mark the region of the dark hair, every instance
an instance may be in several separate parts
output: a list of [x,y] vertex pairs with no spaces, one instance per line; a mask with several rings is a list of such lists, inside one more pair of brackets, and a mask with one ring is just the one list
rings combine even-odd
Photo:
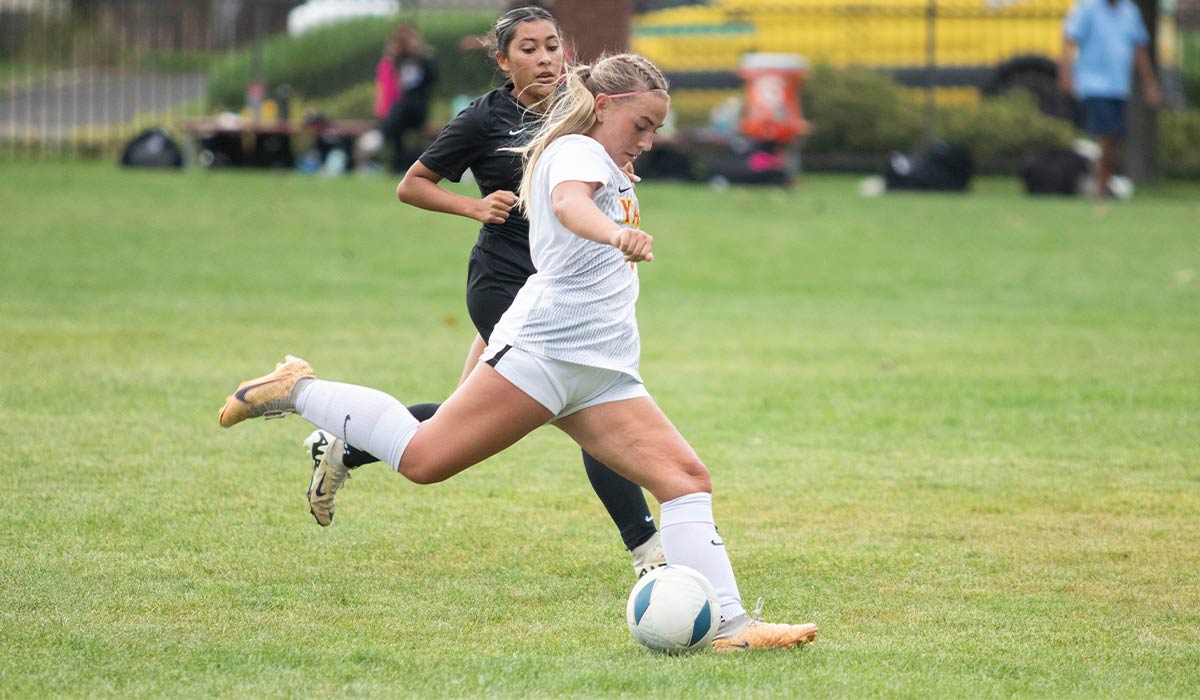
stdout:
[[[407,58],[416,55],[429,52],[429,47],[424,41],[417,27],[413,23],[406,22],[395,25],[387,46],[388,50],[391,54],[393,63],[398,66]],[[415,47],[410,46],[410,43],[416,43]]]
[[532,5],[509,10],[499,17],[484,40],[484,45],[490,56],[498,54],[506,54],[515,34],[517,27],[523,23],[542,20],[550,22],[557,29],[558,25],[553,15],[543,7]]

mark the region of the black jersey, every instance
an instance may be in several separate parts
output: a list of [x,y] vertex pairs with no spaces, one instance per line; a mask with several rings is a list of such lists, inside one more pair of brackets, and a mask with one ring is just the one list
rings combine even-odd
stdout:
[[[418,159],[423,165],[444,178],[458,183],[466,169],[470,168],[483,197],[497,190],[517,192],[522,174],[521,156],[501,148],[523,145],[532,135],[539,115],[524,108],[512,94],[512,83],[475,99],[445,127],[433,143]],[[504,224],[483,224],[476,246],[483,252],[502,258],[530,274],[535,272],[529,248],[529,223],[518,207],[514,207]]]

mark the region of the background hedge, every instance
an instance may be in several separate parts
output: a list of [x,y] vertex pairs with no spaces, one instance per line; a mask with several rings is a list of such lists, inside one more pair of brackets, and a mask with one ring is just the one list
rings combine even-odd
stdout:
[[[810,161],[817,164],[837,161],[836,155],[844,162],[859,166],[880,163],[890,151],[909,152],[920,150],[924,140],[924,110],[920,94],[899,85],[885,75],[865,68],[837,69],[826,66],[816,66],[805,83],[804,100],[806,117],[814,126],[802,149]],[[1076,133],[1072,124],[1041,114],[1033,95],[1020,89],[997,97],[981,99],[977,104],[937,106],[935,130],[938,139],[967,147],[971,151],[978,169],[983,172],[1012,172],[1023,155],[1032,150],[1070,144]]]
[[1181,110],[1160,113],[1158,127],[1158,147],[1159,165],[1163,175],[1170,177],[1193,178],[1200,178],[1200,110]]

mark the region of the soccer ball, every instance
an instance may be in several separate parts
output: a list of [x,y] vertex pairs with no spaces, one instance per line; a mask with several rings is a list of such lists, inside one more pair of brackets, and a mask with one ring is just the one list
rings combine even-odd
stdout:
[[668,565],[649,572],[638,581],[630,594],[627,605],[627,623],[634,639],[650,650],[670,654],[681,653],[708,648],[717,632],[720,620],[720,608],[714,588],[704,576],[691,568],[675,565]]

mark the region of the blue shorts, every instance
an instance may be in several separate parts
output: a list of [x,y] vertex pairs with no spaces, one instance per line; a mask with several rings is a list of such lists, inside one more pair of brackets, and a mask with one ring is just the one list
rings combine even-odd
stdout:
[[1122,138],[1126,135],[1125,110],[1125,100],[1114,98],[1084,98],[1083,102],[1084,114],[1084,128],[1091,134],[1097,136],[1106,136]]

